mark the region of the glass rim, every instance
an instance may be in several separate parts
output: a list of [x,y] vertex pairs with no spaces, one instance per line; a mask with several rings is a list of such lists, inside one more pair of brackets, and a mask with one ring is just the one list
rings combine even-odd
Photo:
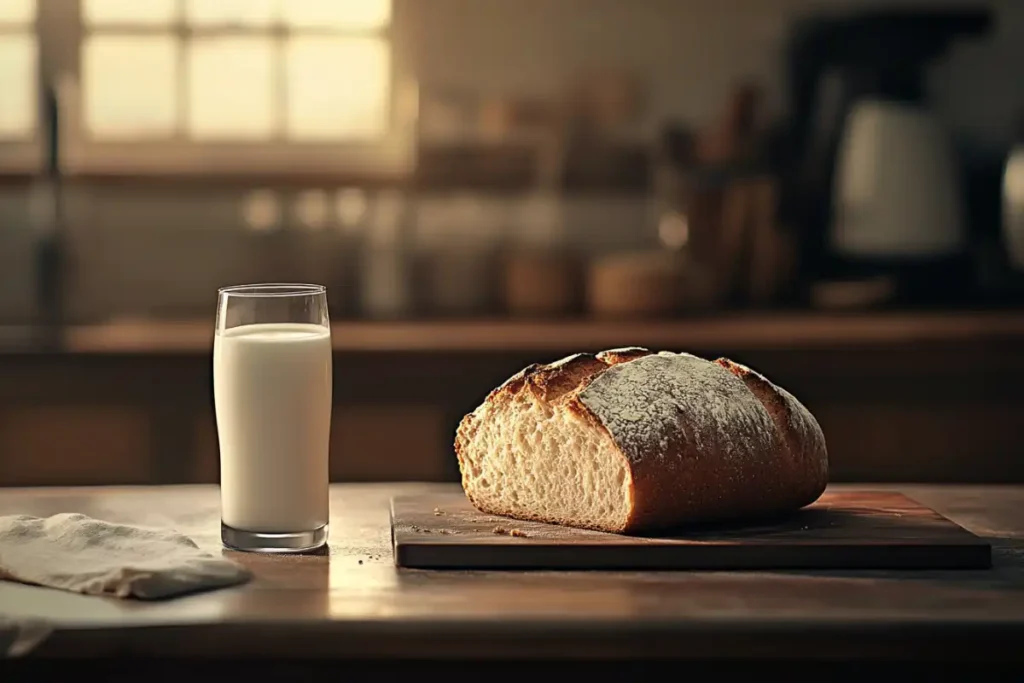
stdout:
[[259,283],[255,284],[232,285],[218,288],[218,296],[256,297],[260,298],[275,297],[293,297],[312,296],[326,293],[326,286],[317,284],[297,283]]

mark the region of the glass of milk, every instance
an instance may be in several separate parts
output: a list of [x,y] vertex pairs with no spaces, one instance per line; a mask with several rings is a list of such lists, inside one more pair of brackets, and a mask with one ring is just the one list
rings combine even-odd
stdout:
[[327,542],[329,514],[329,442],[332,407],[332,350],[326,293],[324,286],[303,284],[260,284],[226,287],[219,290],[213,357],[215,410],[220,452],[222,541],[226,547],[244,551],[282,553],[308,551],[321,547]]

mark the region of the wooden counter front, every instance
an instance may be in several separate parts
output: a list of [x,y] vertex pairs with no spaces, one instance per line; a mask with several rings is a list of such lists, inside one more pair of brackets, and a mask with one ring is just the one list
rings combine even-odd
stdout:
[[[568,353],[628,345],[689,351],[705,357],[725,355],[756,368],[800,398],[819,419],[828,441],[832,478],[837,481],[1024,483],[1024,456],[1020,444],[1020,417],[1024,412],[1024,312],[852,316],[740,316],[660,322],[340,322],[333,324],[335,405],[331,449],[332,476],[336,481],[457,480],[451,445],[456,423],[494,387],[529,363],[552,361]],[[127,322],[66,329],[66,347],[48,351],[22,346],[0,356],[0,486],[117,483],[216,483],[218,470],[211,373],[212,322]]]

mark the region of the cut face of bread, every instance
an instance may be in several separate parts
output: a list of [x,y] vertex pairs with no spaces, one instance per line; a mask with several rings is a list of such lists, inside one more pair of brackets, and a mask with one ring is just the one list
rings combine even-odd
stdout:
[[461,464],[464,488],[477,508],[505,516],[600,529],[621,529],[626,526],[631,508],[632,478],[625,459],[608,434],[575,412],[565,411],[525,392],[498,406],[485,407],[474,419],[474,426],[466,435],[473,445],[464,450]]
[[824,490],[828,475],[824,439],[814,418],[794,397],[750,369],[723,359],[713,363],[692,355],[627,348],[592,354],[577,354],[545,366],[532,365],[508,380],[460,423],[455,442],[465,492],[474,506],[485,513],[621,533],[641,532],[691,523],[768,515],[797,509],[814,501]]

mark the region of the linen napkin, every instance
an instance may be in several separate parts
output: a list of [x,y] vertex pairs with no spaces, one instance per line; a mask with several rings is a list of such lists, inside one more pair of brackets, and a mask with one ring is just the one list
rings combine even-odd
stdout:
[[201,550],[193,540],[173,530],[147,528],[111,523],[75,513],[64,513],[45,518],[20,515],[0,517],[0,578],[87,594],[149,600],[166,598],[243,583],[251,578],[250,572],[239,564]]

